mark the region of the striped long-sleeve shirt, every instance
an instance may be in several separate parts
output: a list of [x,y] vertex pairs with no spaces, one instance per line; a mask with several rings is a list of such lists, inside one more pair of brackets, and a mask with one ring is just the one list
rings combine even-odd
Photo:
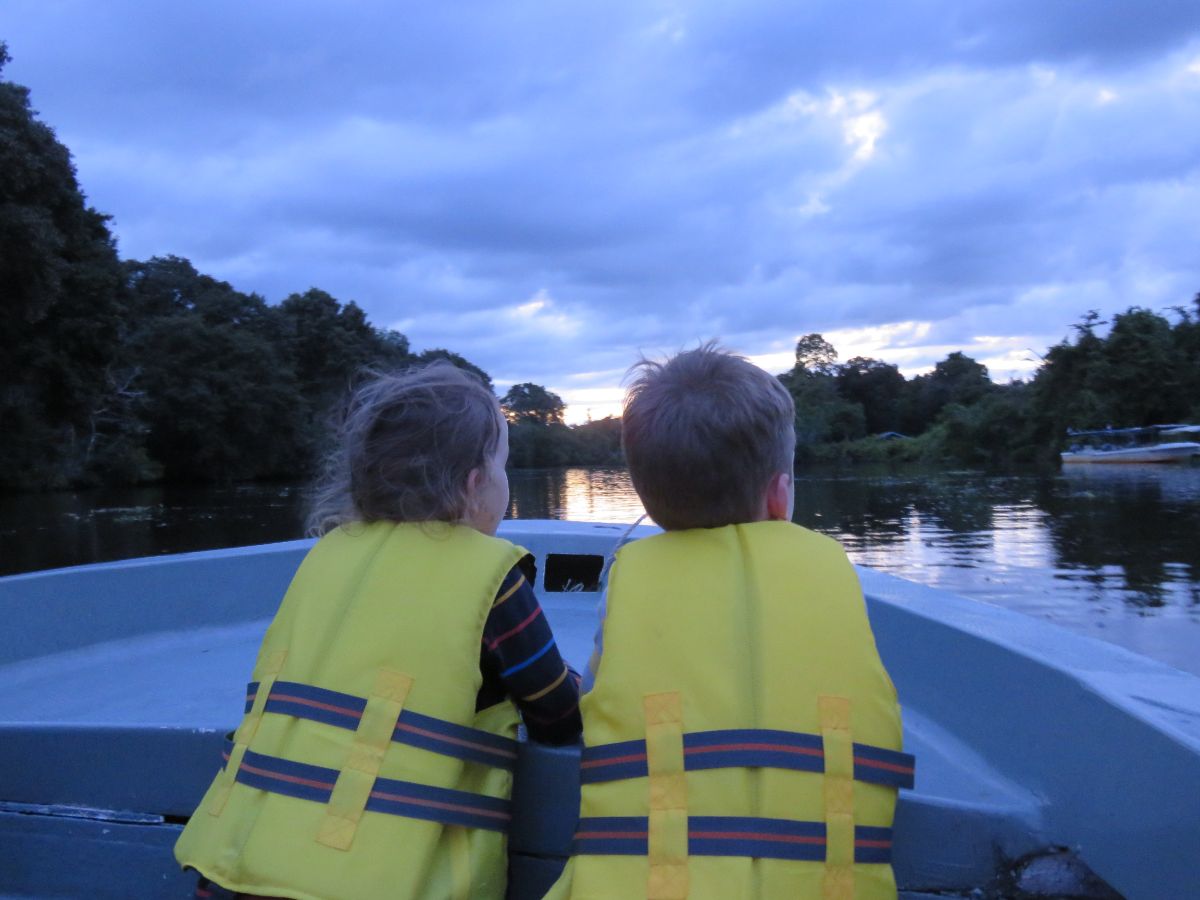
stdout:
[[548,622],[532,589],[535,573],[532,557],[526,557],[507,574],[499,590],[484,626],[480,664],[483,681],[477,700],[477,709],[484,709],[510,696],[519,709],[530,738],[543,743],[556,744],[571,743],[578,739],[582,728],[579,710],[579,676],[564,663],[558,651]]

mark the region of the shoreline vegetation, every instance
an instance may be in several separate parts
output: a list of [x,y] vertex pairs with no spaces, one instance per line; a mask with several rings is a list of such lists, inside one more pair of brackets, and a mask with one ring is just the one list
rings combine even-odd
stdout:
[[[187,259],[169,255],[144,261],[120,259],[107,216],[88,206],[68,150],[31,108],[28,89],[0,78],[0,469],[0,490],[11,492],[162,482],[223,482],[309,478],[319,468],[332,422],[349,389],[368,371],[446,359],[492,383],[488,373],[448,348],[413,351],[405,334],[371,324],[361,308],[314,287],[274,303],[199,272]],[[1089,311],[1068,338],[1048,349],[1032,379],[993,384],[984,365],[955,351],[928,373],[907,380],[893,364],[860,356],[839,364],[837,350],[819,334],[807,334],[797,342],[795,366],[779,376],[797,403],[797,462],[919,461],[978,467],[1053,465],[1068,430],[1200,420],[1200,297],[1173,309],[1173,319],[1135,306],[1105,322]],[[539,384],[513,384],[500,400],[510,423],[510,463],[514,468],[622,464],[619,418],[567,426],[562,399]],[[10,57],[0,42],[0,73]]]

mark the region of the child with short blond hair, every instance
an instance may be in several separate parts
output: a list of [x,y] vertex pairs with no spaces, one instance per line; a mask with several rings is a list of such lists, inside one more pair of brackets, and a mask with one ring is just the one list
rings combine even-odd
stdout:
[[594,659],[594,684],[581,703],[584,727],[581,806],[572,859],[550,896],[687,898],[763,897],[878,898],[897,894],[891,868],[891,827],[897,787],[911,786],[913,758],[901,753],[901,722],[894,689],[878,656],[855,572],[837,542],[790,523],[793,501],[794,405],[782,384],[744,359],[707,344],[662,362],[640,361],[623,410],[623,442],[635,489],[664,533],[630,543],[619,550],[609,584],[601,650]]

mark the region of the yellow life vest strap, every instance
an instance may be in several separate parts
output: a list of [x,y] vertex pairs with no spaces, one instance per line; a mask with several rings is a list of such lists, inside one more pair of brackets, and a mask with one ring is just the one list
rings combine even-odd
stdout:
[[[516,765],[518,742],[506,737],[423,714],[404,708],[400,714],[391,738],[393,742],[419,747],[436,753],[511,771]],[[263,712],[292,716],[356,731],[368,702],[365,698],[296,682],[276,681],[269,689],[263,708]],[[260,685],[252,682],[247,688],[247,713],[259,696]]]
[[258,729],[271,688],[277,676],[282,669],[287,656],[287,650],[268,651],[265,645],[260,651],[256,672],[261,680],[257,683],[263,688],[261,697],[247,697],[247,708],[243,719],[235,733],[226,767],[216,778],[215,788],[210,797],[207,807],[208,814],[219,817],[227,805],[235,780],[235,775],[250,744]]
[[470,900],[471,885],[470,846],[467,832],[463,827],[452,825],[445,828],[448,841],[448,853],[450,865],[450,900]]
[[823,900],[852,900],[854,893],[855,832],[853,782],[854,774],[853,743],[851,737],[851,703],[845,697],[821,696],[818,700],[825,764],[822,787],[824,803],[826,838],[825,870],[822,883]]
[[685,900],[688,894],[689,880],[687,863],[688,845],[687,787],[684,766],[682,701],[678,691],[646,695],[643,704],[646,732],[646,756],[648,775],[649,807],[647,849],[650,864],[647,888],[647,900]]
[[326,814],[315,838],[320,843],[338,850],[349,850],[368,801],[414,680],[406,674],[382,668],[377,674],[374,689],[364,708],[344,765],[339,773],[329,799]]

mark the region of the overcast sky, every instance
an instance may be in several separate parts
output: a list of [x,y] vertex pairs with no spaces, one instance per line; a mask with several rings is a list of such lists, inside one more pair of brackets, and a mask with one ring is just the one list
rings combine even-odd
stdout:
[[842,357],[875,355],[914,375],[959,348],[985,363],[998,381],[1024,372],[1087,311],[1188,304],[1200,287],[1200,5],[1196,0],[928,0],[549,3],[537,0],[435,4],[288,0],[155,4],[114,0],[4,0],[0,30],[13,58],[5,76],[31,88],[33,105],[72,151],[89,202],[112,217],[122,257],[185,256],[204,272],[275,301],[314,285],[362,306],[375,324],[406,332],[416,350],[447,346],[491,372],[501,391],[519,380],[545,384],[572,404],[572,418],[611,412],[622,374],[639,352],[662,353],[714,336],[775,372],[789,368],[797,336],[821,331]]

